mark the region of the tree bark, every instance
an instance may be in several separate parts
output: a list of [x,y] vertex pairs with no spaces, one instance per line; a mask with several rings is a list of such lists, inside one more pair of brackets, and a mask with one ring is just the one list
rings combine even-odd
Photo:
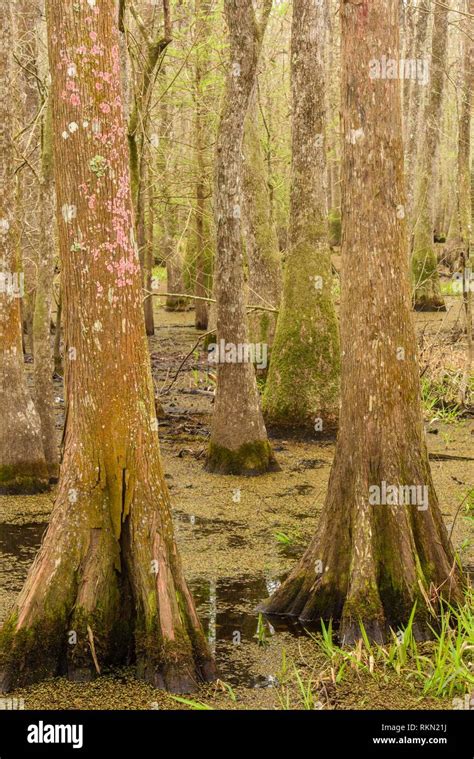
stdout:
[[[196,189],[195,233],[195,295],[201,298],[209,296],[208,283],[210,271],[212,267],[212,252],[210,222],[209,223],[211,187],[209,160],[209,143],[211,139],[208,121],[210,116],[206,113],[206,104],[209,108],[209,97],[206,93],[206,59],[203,47],[210,37],[210,22],[209,15],[213,4],[207,0],[195,0],[196,30],[197,43],[195,67],[195,121],[194,125],[196,165],[197,170]],[[196,329],[206,330],[208,326],[208,304],[203,300],[196,300],[194,304]]]
[[[257,21],[251,0],[225,0],[224,7],[230,40],[230,69],[228,73],[217,140],[215,207],[217,242],[216,260],[214,273],[217,321],[217,345],[222,340],[236,351],[241,347],[248,347],[249,339],[244,284],[241,216],[243,211],[242,182],[242,147],[245,118],[251,94],[255,84],[257,66],[263,36],[271,6],[271,0],[267,0],[261,21]],[[227,363],[222,355],[217,362],[217,387],[207,466],[210,471],[238,474],[259,474],[274,466],[275,462],[268,440],[261,410],[254,367],[250,361],[231,360]]]
[[[399,58],[399,21],[397,0],[365,0],[356,4],[346,0],[341,7],[342,41],[343,195],[341,336],[342,358],[342,406],[336,450],[325,503],[316,535],[290,576],[264,605],[265,612],[297,616],[303,620],[333,619],[339,623],[342,644],[351,644],[360,637],[361,621],[370,639],[382,642],[392,628],[405,624],[416,601],[414,632],[418,638],[429,637],[430,603],[435,607],[440,596],[454,601],[461,597],[461,581],[439,506],[430,471],[422,421],[416,341],[410,302],[405,220],[398,210],[404,203],[403,151],[399,80],[369,78],[369,62],[384,54]],[[383,495],[384,484],[396,487],[427,487],[414,497],[398,496],[398,504]]]
[[[407,216],[409,223],[410,237],[412,233],[415,180],[415,172],[417,164],[418,148],[420,137],[420,116],[423,110],[425,87],[418,81],[411,81],[407,79],[409,90],[408,102],[405,114],[405,170],[406,182]],[[430,13],[430,3],[426,0],[420,0],[413,13],[415,26],[413,40],[413,48],[410,55],[417,60],[424,59],[426,55],[426,43],[427,39]]]
[[291,43],[293,120],[292,125],[292,162],[289,247],[284,278],[282,302],[279,313],[271,363],[264,394],[264,415],[269,425],[276,428],[295,428],[328,432],[337,426],[340,361],[338,328],[332,297],[332,275],[328,238],[325,178],[326,166],[324,148],[324,62],[322,42],[324,38],[324,12],[323,7],[309,0],[294,0]]
[[425,106],[424,114],[425,140],[416,171],[417,177],[415,196],[415,211],[411,267],[414,293],[414,306],[416,310],[426,311],[445,310],[444,300],[441,293],[437,263],[437,258],[433,243],[434,222],[435,170],[435,160],[438,152],[440,139],[441,108],[443,95],[448,36],[448,11],[444,5],[436,4],[434,10],[431,58],[430,90]]
[[0,235],[2,242],[2,258],[0,262],[0,390],[0,493],[31,493],[44,490],[48,487],[49,478],[41,438],[41,423],[28,389],[23,359],[21,310],[20,304],[23,291],[21,261],[18,240],[18,214],[16,194],[14,131],[14,110],[12,106],[12,94],[15,88],[14,59],[15,22],[11,3],[4,10],[0,35],[0,148],[2,155],[0,166],[0,185],[2,189],[0,196]]
[[168,493],[161,466],[151,373],[143,317],[141,275],[134,230],[126,129],[122,106],[118,32],[115,0],[102,0],[91,8],[86,0],[71,4],[47,0],[49,54],[52,80],[57,211],[63,280],[67,412],[64,451],[57,496],[49,527],[12,614],[0,633],[0,686],[5,689],[66,671],[72,679],[89,679],[100,666],[136,660],[138,675],[157,686],[173,691],[192,691],[200,680],[213,677],[214,667],[184,576],[174,540]]
[[[42,442],[50,477],[56,480],[59,470],[59,461],[53,398],[54,394],[53,377],[53,354],[51,340],[51,324],[54,274],[56,257],[56,237],[54,203],[52,108],[50,94],[47,92],[41,128],[41,166],[39,194],[40,220],[40,255],[38,267],[33,328],[35,402],[41,422]],[[35,47],[36,56],[35,67],[45,81],[46,72],[42,72],[37,43]],[[43,24],[41,43],[46,42],[46,30]]]
[[[250,100],[245,122],[243,146],[244,150],[243,176],[244,222],[248,276],[248,292],[249,302],[266,307],[278,308],[281,290],[280,254],[277,235],[272,216],[271,204],[268,186],[268,176],[260,139],[256,89],[255,87]],[[256,343],[260,342],[272,347],[276,325],[276,316],[269,312],[259,311],[249,314],[249,333],[250,341]]]

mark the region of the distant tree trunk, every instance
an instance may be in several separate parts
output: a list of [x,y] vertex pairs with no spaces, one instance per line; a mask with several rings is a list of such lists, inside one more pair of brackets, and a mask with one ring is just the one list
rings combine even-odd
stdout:
[[435,4],[434,11],[431,59],[430,91],[424,108],[424,124],[425,136],[423,148],[417,165],[414,213],[414,234],[411,266],[414,294],[414,307],[423,311],[446,310],[441,292],[437,264],[437,258],[433,243],[434,222],[435,170],[435,162],[438,152],[440,137],[441,108],[444,85],[448,35],[448,10],[444,4]]
[[62,317],[62,301],[61,290],[60,292],[57,306],[53,352],[54,364],[54,371],[57,375],[62,376],[64,371],[63,363],[61,353],[61,339]]
[[[146,290],[151,284],[151,277],[149,253],[149,245],[146,235],[146,214],[147,200],[146,179],[148,175],[147,166],[149,154],[147,135],[150,118],[150,102],[156,70],[163,52],[171,40],[171,21],[169,9],[169,0],[163,0],[163,34],[154,39],[149,34],[147,23],[148,19],[144,21],[136,10],[134,3],[129,6],[137,24],[144,50],[142,67],[134,95],[133,104],[128,123],[128,137],[130,156],[132,197],[134,205],[137,241],[142,269],[143,281]],[[152,298],[146,298],[144,302],[145,327],[148,335],[154,335],[153,304]]]
[[[271,0],[266,0],[262,20],[257,22],[251,0],[223,0],[230,40],[230,62],[217,141],[215,206],[217,237],[216,261],[214,274],[217,305],[217,345],[221,341],[230,345],[235,354],[249,348],[244,282],[241,217],[242,213],[242,146],[245,118],[250,97],[255,84],[257,65],[264,33],[271,7]],[[261,411],[254,367],[246,355],[242,361],[232,353],[228,364],[225,356],[218,356],[216,396],[207,466],[210,471],[240,474],[258,474],[274,466],[274,458],[269,444]]]
[[[195,294],[201,298],[209,295],[207,285],[211,263],[209,224],[208,217],[210,209],[210,186],[208,148],[210,137],[207,125],[208,116],[205,109],[205,105],[208,100],[204,81],[206,73],[205,64],[205,55],[202,48],[210,33],[210,23],[208,18],[211,8],[210,0],[195,0],[196,29],[197,43],[195,69],[195,148],[197,173],[196,188],[195,235],[196,246],[195,257]],[[195,311],[195,325],[197,329],[207,330],[208,322],[208,302],[201,300],[196,300],[194,305]]]
[[463,35],[463,63],[461,95],[462,100],[461,105],[458,136],[458,155],[457,192],[455,213],[458,219],[458,225],[462,254],[463,298],[466,321],[466,333],[467,343],[466,362],[463,379],[461,386],[461,401],[465,406],[469,403],[468,388],[471,377],[474,358],[473,331],[472,295],[474,260],[472,244],[472,228],[473,222],[471,205],[473,194],[471,167],[471,133],[474,75],[474,44],[472,38],[472,19],[474,15],[474,0],[467,0],[464,6],[471,18],[471,25],[468,19],[464,18],[461,24]]
[[[86,0],[71,4],[47,0],[50,69],[55,73],[52,86],[57,204],[65,312],[67,418],[65,428],[65,449],[56,499],[49,527],[13,612],[0,633],[0,690],[67,671],[72,679],[88,680],[101,666],[136,660],[138,675],[158,687],[185,692],[213,675],[213,665],[183,572],[174,540],[168,494],[160,460],[152,381],[143,320],[141,275],[134,231],[126,130],[122,107],[119,48],[115,0],[103,0],[92,8]],[[95,87],[98,77],[105,84],[100,90]]]
[[322,7],[309,0],[294,0],[292,28],[292,93],[293,107],[289,250],[287,256],[282,298],[269,372],[264,394],[264,417],[272,427],[309,429],[326,432],[337,425],[340,362],[338,328],[332,297],[332,277],[327,224],[327,215],[324,179],[326,169],[323,132],[325,108],[323,51],[321,42],[324,38],[324,12]]
[[327,40],[327,105],[328,123],[326,129],[326,134],[328,153],[328,179],[330,183],[330,190],[327,195],[330,199],[329,210],[329,241],[331,246],[339,246],[341,241],[341,195],[340,172],[340,126],[339,122],[340,104],[340,47],[339,32],[337,22],[337,0],[328,0],[326,12]]
[[40,188],[40,257],[38,269],[33,328],[35,403],[41,422],[43,448],[50,476],[55,479],[58,474],[58,448],[56,436],[53,396],[54,389],[52,380],[53,370],[53,357],[51,341],[51,323],[56,236],[55,232],[52,151],[52,109],[48,95],[42,131],[42,149]]
[[12,3],[7,3],[4,8],[0,34],[0,149],[2,156],[0,164],[0,234],[2,241],[2,257],[0,264],[0,493],[31,493],[47,489],[49,478],[41,438],[41,423],[28,389],[23,359],[20,302],[23,292],[21,262],[18,243],[18,221],[16,191],[14,132],[14,97],[12,102],[12,94],[16,88],[14,66],[15,23]]
[[[409,223],[409,230],[411,236],[413,221],[413,213],[415,182],[415,172],[417,163],[418,147],[420,140],[420,115],[423,111],[424,95],[428,83],[424,84],[418,80],[412,81],[407,78],[406,82],[409,86],[409,94],[405,117],[405,165],[407,208],[407,216]],[[417,60],[426,60],[426,43],[428,32],[428,23],[430,15],[430,0],[420,0],[414,11],[415,25],[413,47],[410,55]]]
[[[151,158],[149,155],[147,169],[147,189],[146,193],[147,211],[145,215],[145,247],[143,255],[143,284],[146,292],[152,291],[152,284],[154,260],[154,213],[153,190],[153,177],[151,169]],[[144,306],[145,326],[146,334],[150,336],[154,335],[155,328],[154,325],[153,298],[149,297],[144,300]]]
[[[343,644],[350,644],[361,637],[359,625],[362,621],[370,639],[380,641],[408,620],[413,604],[417,602],[413,633],[418,637],[429,636],[429,603],[436,607],[437,594],[454,601],[461,597],[460,578],[432,481],[424,435],[421,410],[416,341],[411,311],[405,221],[397,211],[404,203],[403,152],[399,80],[369,78],[369,63],[388,50],[397,60],[399,49],[399,3],[395,0],[364,0],[356,4],[346,1],[341,8],[342,38],[343,194],[341,338],[342,346],[342,403],[338,439],[325,503],[315,538],[289,577],[263,606],[267,613],[294,615],[303,620],[332,619],[341,622],[340,635]],[[397,496],[386,497],[385,486],[397,488]],[[398,487],[414,489],[417,485],[424,489],[399,492]]]
[[[244,150],[243,175],[244,221],[248,274],[249,303],[262,306],[278,308],[281,289],[281,276],[279,246],[275,226],[273,221],[268,182],[269,179],[260,138],[258,123],[257,95],[255,87],[250,100],[245,122],[243,146]],[[250,341],[256,343],[261,342],[271,347],[274,337],[277,316],[267,311],[255,311],[248,316]]]

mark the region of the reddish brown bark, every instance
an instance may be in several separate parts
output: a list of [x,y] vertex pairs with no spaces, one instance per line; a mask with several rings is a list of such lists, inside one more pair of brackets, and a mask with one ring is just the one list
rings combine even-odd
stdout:
[[[213,677],[213,663],[184,577],[173,535],[169,496],[161,467],[151,374],[143,320],[141,275],[134,230],[126,132],[122,106],[116,9],[114,0],[66,4],[47,1],[50,68],[53,72],[54,138],[58,220],[62,269],[65,347],[66,417],[63,460],[57,496],[48,530],[13,611],[0,635],[0,686],[4,689],[66,671],[72,679],[87,679],[95,673],[94,651],[99,666],[136,660],[138,675],[158,686],[174,691],[191,691],[201,679]],[[70,630],[77,634],[71,645]]]
[[[215,209],[217,245],[214,278],[217,319],[217,340],[233,346],[248,346],[249,341],[244,282],[241,217],[243,212],[242,183],[242,146],[245,118],[251,94],[255,84],[256,70],[271,3],[266,1],[262,22],[257,21],[251,0],[225,0],[225,11],[230,40],[230,62],[217,141]],[[274,458],[268,442],[259,399],[254,366],[248,361],[224,362],[221,356],[217,365],[217,389],[210,444],[207,461],[208,470],[229,473],[257,474],[267,470],[274,465]]]
[[[339,621],[342,642],[351,643],[360,636],[360,620],[371,639],[383,640],[389,628],[406,623],[413,606],[417,602],[414,630],[418,638],[429,635],[430,602],[435,607],[439,595],[455,600],[461,596],[461,582],[439,506],[430,471],[422,422],[416,342],[411,311],[405,220],[399,209],[405,206],[399,80],[369,78],[369,62],[383,55],[399,56],[398,3],[393,0],[365,0],[356,4],[346,1],[341,8],[342,38],[342,81],[343,151],[341,335],[342,361],[342,403],[336,451],[325,502],[316,535],[290,576],[263,607],[269,613],[295,615],[304,620],[333,619]],[[383,494],[384,483],[396,488],[423,488],[393,505]]]

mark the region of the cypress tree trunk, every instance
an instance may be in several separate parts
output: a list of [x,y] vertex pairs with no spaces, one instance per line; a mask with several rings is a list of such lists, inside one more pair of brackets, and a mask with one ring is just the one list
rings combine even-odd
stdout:
[[[278,240],[272,217],[270,197],[268,187],[268,176],[260,140],[256,90],[254,89],[250,101],[245,123],[243,144],[244,148],[243,177],[244,219],[248,277],[249,302],[259,306],[278,308],[280,298],[281,284],[280,258]],[[271,346],[273,342],[276,324],[276,315],[268,311],[255,311],[248,316],[250,341],[256,343],[261,342]]]
[[[458,136],[458,178],[457,201],[455,212],[458,222],[458,227],[462,250],[461,256],[463,280],[463,299],[466,322],[466,337],[467,341],[466,362],[460,392],[461,401],[464,405],[468,405],[468,389],[470,380],[472,376],[472,367],[474,360],[472,303],[472,289],[474,262],[472,242],[473,225],[472,208],[471,204],[474,190],[472,184],[471,167],[471,132],[474,74],[474,43],[470,34],[469,19],[464,18],[461,25],[463,33],[463,63],[461,97],[462,97]],[[474,13],[474,0],[467,0],[464,7],[473,19]]]
[[[409,90],[408,105],[405,115],[405,168],[406,182],[407,216],[410,226],[408,230],[412,231],[415,180],[415,171],[417,163],[418,147],[420,136],[420,115],[423,109],[426,87],[418,81],[411,81],[407,79]],[[413,12],[415,20],[415,25],[413,43],[413,48],[410,56],[416,60],[425,59],[426,53],[426,43],[428,32],[429,11],[430,7],[428,0],[421,0]]]
[[263,403],[265,419],[273,427],[327,431],[337,425],[339,378],[339,345],[337,321],[332,300],[332,281],[324,182],[326,167],[325,163],[323,129],[325,108],[323,51],[321,42],[324,38],[324,12],[322,7],[308,0],[295,0],[293,10],[291,53],[293,118],[292,129],[292,165],[290,211],[290,241],[284,277],[283,294]]
[[213,677],[213,664],[183,573],[173,534],[169,498],[161,467],[151,375],[143,321],[141,275],[134,231],[126,131],[122,107],[118,34],[114,0],[100,0],[92,9],[86,0],[71,4],[47,0],[49,57],[53,78],[53,113],[58,221],[63,280],[67,411],[64,454],[57,496],[48,530],[15,607],[0,633],[0,688],[6,689],[65,671],[73,679],[87,680],[101,666],[136,659],[138,674],[157,686],[174,691],[192,690],[200,679]]
[[47,489],[49,478],[41,438],[41,422],[28,390],[23,359],[21,310],[20,305],[23,289],[18,239],[18,227],[16,193],[15,152],[13,137],[15,129],[11,96],[15,86],[14,64],[13,56],[15,32],[12,4],[7,4],[4,9],[0,39],[0,150],[2,157],[0,164],[0,238],[2,242],[2,257],[0,264],[0,493],[31,493]]
[[448,28],[448,11],[445,6],[436,4],[434,10],[431,61],[431,70],[430,91],[425,105],[424,118],[425,140],[416,171],[417,180],[415,193],[413,245],[411,266],[414,294],[414,303],[415,309],[424,311],[445,310],[444,300],[441,294],[436,255],[433,242],[434,222],[435,174],[435,161],[439,147],[440,137],[441,109],[445,74],[444,69],[447,56]]
[[[429,615],[428,597],[434,606],[438,594],[453,600],[460,596],[460,579],[431,477],[420,408],[419,372],[410,300],[405,221],[397,211],[404,203],[403,155],[399,80],[369,78],[369,62],[384,54],[399,58],[398,2],[394,0],[365,0],[357,5],[346,1],[341,8],[342,38],[343,194],[341,338],[342,356],[342,406],[335,457],[318,531],[306,552],[286,581],[264,605],[265,612],[298,616],[302,621],[332,618],[340,622],[341,641],[350,644],[360,637],[359,622],[363,622],[370,638],[381,642],[391,627],[406,623],[415,600],[417,605],[414,629],[418,638],[429,634],[426,623]],[[398,496],[386,496],[385,486],[411,488],[409,492],[397,490]]]
[[[212,255],[210,227],[209,219],[210,213],[210,189],[209,144],[211,137],[208,122],[210,116],[206,112],[206,105],[210,106],[209,97],[206,93],[206,59],[204,45],[208,40],[210,32],[210,23],[209,16],[212,5],[208,0],[195,0],[196,32],[197,41],[195,71],[195,121],[194,125],[196,165],[197,173],[196,188],[195,235],[195,295],[199,297],[208,297],[208,283],[209,275],[212,265]],[[203,300],[196,300],[194,304],[196,329],[206,330],[208,325],[208,303]]]
[[[171,41],[171,20],[168,0],[163,0],[163,35],[159,34],[156,39],[149,35],[148,28],[153,22],[153,3],[148,9],[148,17],[144,21],[132,4],[131,10],[137,25],[144,51],[141,62],[142,66],[134,94],[133,104],[128,123],[128,136],[130,159],[132,197],[134,205],[137,240],[141,263],[144,289],[150,291],[152,275],[150,267],[149,242],[147,238],[146,215],[147,198],[146,179],[148,175],[148,165],[150,158],[148,140],[145,140],[150,122],[150,102],[155,76],[155,72],[163,52]],[[144,302],[144,313],[146,334],[154,335],[153,302],[152,298],[146,298]]]
[[35,402],[41,422],[41,432],[43,448],[50,477],[57,478],[59,467],[53,399],[54,388],[52,379],[53,371],[53,355],[51,343],[51,321],[56,238],[55,229],[53,172],[52,159],[52,110],[49,95],[42,127],[42,162],[39,195],[40,211],[40,246],[41,254],[38,269],[33,326]]
[[[217,303],[217,340],[231,345],[235,353],[241,345],[245,349],[249,344],[244,284],[243,257],[241,233],[242,197],[242,146],[245,118],[250,97],[255,84],[256,70],[264,32],[271,7],[271,0],[266,1],[262,20],[257,22],[251,0],[225,0],[225,12],[230,38],[230,64],[217,140],[215,209],[217,233],[217,247],[215,273],[215,295]],[[220,356],[217,365],[217,388],[207,466],[209,470],[225,473],[259,474],[274,466],[274,458],[269,444],[261,411],[254,366],[247,360],[241,361],[229,354],[231,361],[226,363],[226,356]]]

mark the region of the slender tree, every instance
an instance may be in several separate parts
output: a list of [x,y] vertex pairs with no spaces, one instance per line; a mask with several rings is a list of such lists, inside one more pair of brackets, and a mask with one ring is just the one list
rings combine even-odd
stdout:
[[141,276],[134,230],[126,129],[122,106],[116,5],[114,0],[80,0],[73,4],[47,0],[49,63],[54,74],[52,88],[58,221],[63,282],[67,406],[63,460],[55,505],[47,533],[15,606],[0,635],[0,687],[4,689],[65,671],[73,679],[88,679],[105,664],[136,660],[138,674],[157,686],[174,691],[191,691],[199,680],[213,677],[213,664],[183,573],[173,534],[169,497],[161,467],[151,376],[143,318]]
[[20,301],[24,288],[19,247],[16,191],[14,129],[14,110],[12,106],[12,94],[16,91],[14,55],[15,22],[11,3],[4,8],[0,38],[0,149],[2,157],[0,164],[0,233],[1,249],[0,272],[0,418],[0,493],[29,493],[43,490],[48,487],[49,477],[44,454],[41,435],[41,423],[28,389],[23,359]]
[[[209,146],[212,138],[209,121],[209,112],[210,107],[209,86],[206,80],[208,76],[207,50],[211,29],[210,16],[213,4],[207,0],[195,0],[196,32],[195,75],[195,107],[194,126],[196,170],[195,247],[195,293],[200,299],[209,296],[208,287],[209,274],[212,266],[212,234],[210,220],[211,215],[212,175]],[[197,329],[208,329],[208,302],[197,299],[194,304],[195,314],[195,325]]]
[[397,0],[364,0],[358,3],[344,2],[341,8],[343,153],[341,342],[342,346],[342,405],[336,451],[318,531],[311,544],[286,581],[264,605],[266,612],[297,616],[304,621],[330,617],[340,621],[341,640],[348,644],[359,638],[361,621],[371,639],[381,641],[392,627],[406,622],[416,601],[414,632],[419,637],[428,636],[427,619],[440,594],[453,600],[461,595],[461,582],[432,481],[425,442],[420,402],[419,375],[409,287],[405,218],[400,209],[404,207],[403,153],[399,79],[370,78],[370,65],[383,56],[399,59],[399,21]]
[[[148,175],[149,147],[150,101],[157,70],[163,53],[171,41],[171,20],[169,0],[163,0],[163,28],[154,38],[148,28],[153,25],[156,7],[149,6],[146,21],[139,13],[134,2],[130,0],[128,4],[134,19],[140,36],[139,55],[140,62],[136,85],[134,89],[132,106],[128,122],[128,137],[130,156],[132,195],[135,213],[137,238],[143,275],[144,288],[149,292],[151,288],[153,258],[146,234],[146,204],[147,198],[146,179]],[[148,335],[154,335],[153,298],[145,298],[144,303],[144,311],[146,331]]]
[[[278,241],[272,213],[268,181],[268,174],[260,138],[257,92],[255,88],[251,96],[244,129],[243,195],[244,201],[244,222],[248,279],[249,303],[267,308],[278,308],[280,298],[281,284],[280,257]],[[249,314],[249,334],[252,342],[261,342],[271,346],[273,342],[277,317],[270,311],[260,310]]]
[[242,147],[245,117],[254,85],[263,36],[271,8],[271,0],[265,0],[262,18],[258,21],[251,0],[225,0],[224,6],[230,41],[230,62],[217,141],[215,208],[217,243],[215,271],[215,295],[217,303],[217,341],[230,346],[229,360],[220,354],[217,366],[217,388],[207,466],[209,470],[230,473],[258,474],[274,466],[274,458],[269,444],[261,411],[254,367],[248,360],[238,360],[237,350],[247,350],[249,340],[244,283],[241,216],[243,212],[242,183]]
[[328,238],[325,181],[326,164],[325,160],[323,127],[325,111],[324,88],[324,5],[304,0],[295,0],[293,4],[291,63],[293,117],[292,128],[292,161],[289,246],[285,270],[282,302],[278,318],[270,368],[264,394],[264,412],[266,421],[273,427],[297,427],[321,431],[334,428],[337,422],[340,360],[338,328],[332,297],[332,275]]
[[[413,223],[413,212],[415,181],[415,171],[417,162],[418,148],[420,140],[420,116],[423,110],[426,82],[407,79],[406,83],[408,88],[408,100],[406,107],[404,124],[405,132],[405,164],[407,208],[407,216],[410,226],[410,233]],[[419,0],[413,11],[414,32],[413,37],[413,46],[410,52],[411,57],[417,61],[426,61],[426,42],[429,28],[430,6],[429,0]]]
[[425,139],[417,165],[417,179],[415,191],[413,245],[411,266],[414,292],[414,304],[416,309],[425,311],[438,310],[445,310],[444,300],[441,294],[436,253],[433,243],[434,224],[435,170],[435,161],[439,152],[441,112],[444,84],[448,37],[448,9],[445,4],[436,3],[434,8],[431,59],[430,90],[425,103],[424,116]]

